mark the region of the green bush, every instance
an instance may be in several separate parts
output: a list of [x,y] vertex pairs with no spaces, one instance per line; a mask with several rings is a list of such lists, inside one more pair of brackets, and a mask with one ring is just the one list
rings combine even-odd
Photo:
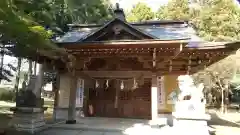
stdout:
[[15,102],[15,92],[11,90],[3,90],[5,91],[1,91],[0,96],[0,100],[5,101],[10,101]]

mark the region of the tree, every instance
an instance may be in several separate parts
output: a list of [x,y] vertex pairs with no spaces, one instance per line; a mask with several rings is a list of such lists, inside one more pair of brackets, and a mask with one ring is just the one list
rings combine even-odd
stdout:
[[[1,56],[1,60],[3,63],[3,58],[6,54],[10,55],[21,56],[25,57],[31,52],[37,51],[42,52],[41,50],[46,50],[53,51],[57,48],[49,39],[52,35],[51,30],[46,30],[46,26],[51,25],[51,20],[48,14],[49,10],[48,3],[44,0],[0,0],[0,36]],[[12,69],[17,69],[10,64],[7,64],[7,66],[2,66],[0,73],[0,80],[12,81],[8,78],[12,76]]]
[[[43,26],[40,25],[36,22],[30,17],[25,14],[21,9],[17,8],[15,4],[10,0],[3,0],[1,1],[0,2],[0,21],[1,19],[0,28],[0,33],[2,34],[1,38],[5,45],[5,43],[14,45],[23,51],[23,48],[27,49],[27,48],[31,47],[37,49],[35,48],[42,49],[48,49],[55,48],[55,47],[48,39],[49,32],[44,30]],[[45,35],[47,36],[42,36]]]
[[67,0],[50,0],[49,4],[51,11],[50,9],[50,14],[52,18],[52,22],[54,22],[50,28],[55,32],[55,36],[61,35],[63,34],[69,30],[67,24],[74,22],[71,14],[70,9],[68,5]]
[[237,68],[240,68],[240,67],[236,65],[237,55],[233,54],[226,58],[212,65],[201,71],[200,71],[193,75],[194,79],[196,83],[204,83],[207,94],[211,94],[214,99],[215,97],[216,101],[216,105],[220,107],[221,104],[222,110],[223,112],[224,105],[229,101],[228,97],[229,93],[232,93],[232,89],[229,89],[230,85],[231,85],[231,81],[233,78],[236,72]]
[[240,33],[239,35],[240,27],[240,8],[232,1],[234,0],[209,0],[207,5],[206,3],[203,7],[202,7],[199,15],[193,22],[195,25],[197,29],[198,34],[205,39],[209,41],[230,41],[239,40],[240,38]]
[[186,20],[186,21],[190,20],[190,11],[189,7],[188,0],[171,0],[167,5],[163,6],[161,6],[158,10],[156,14],[156,17],[160,20]]
[[233,0],[191,0],[189,5],[188,0],[172,0],[165,6],[160,7],[157,13],[157,17],[158,19],[177,20],[186,20],[193,24],[194,25],[199,36],[208,41],[230,41],[239,40],[240,38],[240,33],[239,35],[240,27],[240,9],[238,5],[235,4]]
[[71,13],[71,18],[72,16],[73,23],[103,23],[107,20],[111,19],[113,14],[111,6],[109,0],[67,0],[67,4]]
[[[239,33],[240,27],[240,8],[231,0],[205,0],[205,3],[202,3],[202,7],[200,9],[196,9],[198,13],[192,20],[193,24],[196,26],[198,34],[206,40],[211,41],[232,41],[240,39]],[[225,101],[227,101],[229,93],[232,93],[231,89],[229,89],[229,85],[231,85],[231,81],[235,75],[238,67],[239,69],[239,65],[236,65],[236,61],[239,60],[238,56],[240,54],[232,55],[218,63],[214,64],[206,70],[201,73],[199,71],[198,75],[201,76],[200,74],[205,74],[205,79],[208,78],[213,82],[209,86],[213,91],[215,96],[219,97],[218,104],[221,105],[223,111]],[[226,87],[223,86],[226,85]]]
[[136,4],[127,16],[127,21],[132,22],[136,22],[150,20],[154,19],[154,11],[153,13],[150,7],[149,7],[144,3],[139,2],[139,3]]

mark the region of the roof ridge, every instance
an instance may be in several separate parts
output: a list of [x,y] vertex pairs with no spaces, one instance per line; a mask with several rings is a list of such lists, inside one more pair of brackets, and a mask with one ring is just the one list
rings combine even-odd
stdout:
[[[140,25],[138,26],[144,25],[142,26],[149,25],[166,25],[181,24],[188,24],[189,26],[189,22],[187,21],[183,21],[167,20],[162,21],[158,20],[159,21],[153,20],[149,20],[151,21],[137,22],[125,22],[125,23],[135,26]],[[80,27],[80,28],[82,27],[83,28],[87,27],[85,28],[92,27],[101,27],[109,23],[110,22],[112,21],[108,21],[107,23],[99,24],[67,24],[69,28],[70,27],[76,27],[76,28]],[[111,20],[117,19],[115,18]]]

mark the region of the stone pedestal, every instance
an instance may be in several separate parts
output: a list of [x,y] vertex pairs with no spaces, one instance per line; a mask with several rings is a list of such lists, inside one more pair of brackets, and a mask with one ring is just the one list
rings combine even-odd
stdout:
[[10,129],[32,133],[39,131],[44,128],[45,123],[44,118],[44,110],[48,109],[46,108],[42,108],[24,107],[13,107],[15,108],[11,108],[11,111],[15,112],[14,113],[13,117],[9,124]]
[[173,112],[173,125],[175,129],[176,127],[177,133],[186,135],[190,134],[189,135],[195,134],[193,135],[209,135],[208,124],[207,126],[207,121],[211,119],[210,115],[204,114],[185,113],[179,113]]

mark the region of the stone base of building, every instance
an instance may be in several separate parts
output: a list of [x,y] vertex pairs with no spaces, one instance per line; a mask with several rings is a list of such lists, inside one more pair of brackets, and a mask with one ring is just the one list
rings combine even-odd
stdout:
[[45,124],[44,115],[44,110],[46,110],[46,108],[40,108],[22,107],[13,107],[15,108],[11,108],[11,111],[15,112],[14,113],[12,120],[9,123],[9,128],[13,130],[21,131],[25,132],[34,133],[39,131],[43,129],[44,129]]
[[[55,120],[67,120],[68,118],[68,108],[63,108],[57,107],[59,108],[54,108],[54,114],[55,116],[54,115]],[[84,117],[84,112],[83,114],[82,108],[76,108],[76,117]]]

